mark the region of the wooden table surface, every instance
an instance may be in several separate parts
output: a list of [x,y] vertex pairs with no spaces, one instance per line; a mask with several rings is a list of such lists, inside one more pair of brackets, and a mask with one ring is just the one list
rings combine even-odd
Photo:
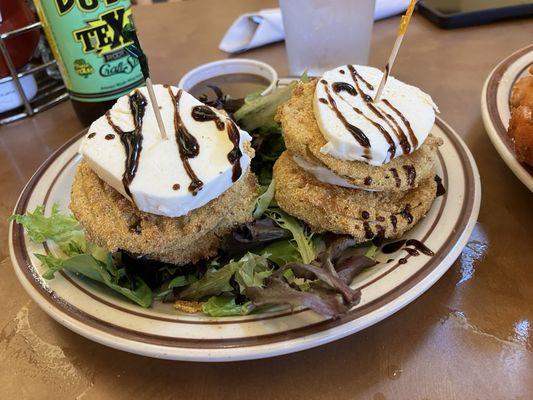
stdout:
[[[81,129],[68,101],[35,117],[0,128],[0,399],[7,399],[270,399],[530,399],[533,392],[533,238],[533,196],[515,177],[499,157],[485,133],[480,114],[480,94],[484,80],[495,65],[510,53],[530,43],[533,32],[532,20],[505,21],[484,26],[446,31],[438,29],[420,16],[415,15],[395,66],[395,76],[429,91],[440,108],[441,115],[464,139],[475,156],[481,175],[483,195],[479,220],[466,248],[450,270],[427,292],[407,307],[379,324],[339,341],[311,350],[271,359],[223,364],[206,364],[164,361],[128,354],[96,344],[75,334],[53,321],[30,300],[18,282],[12,269],[8,253],[6,217],[10,214],[19,193],[36,168],[62,143]],[[216,48],[224,31],[239,13],[276,5],[276,1],[246,0],[198,0],[136,7],[134,12],[149,59],[154,81],[175,84],[183,73],[199,64],[228,56]],[[395,38],[398,18],[375,23],[370,64],[381,67]],[[272,64],[283,77],[288,71],[284,45],[280,43],[244,53],[242,57],[254,58]]]

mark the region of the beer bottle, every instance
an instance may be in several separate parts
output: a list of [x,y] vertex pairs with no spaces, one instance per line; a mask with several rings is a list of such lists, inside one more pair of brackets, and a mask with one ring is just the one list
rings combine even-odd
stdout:
[[124,37],[123,28],[132,20],[131,0],[34,0],[35,4],[53,53],[56,59],[77,116],[86,127],[111,107],[116,99],[144,83],[138,60],[127,53],[124,48],[132,42]]

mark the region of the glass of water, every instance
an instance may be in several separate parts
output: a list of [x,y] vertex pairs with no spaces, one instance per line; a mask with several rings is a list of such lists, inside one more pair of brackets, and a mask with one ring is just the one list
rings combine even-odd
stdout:
[[314,76],[320,75],[325,71],[344,64],[367,64],[369,52],[374,15],[375,0],[280,0],[280,4],[285,32],[290,74],[294,76],[299,76],[307,69],[309,75]]

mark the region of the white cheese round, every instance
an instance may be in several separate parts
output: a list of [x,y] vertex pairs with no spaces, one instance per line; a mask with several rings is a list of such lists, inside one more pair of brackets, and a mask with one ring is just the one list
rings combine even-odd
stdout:
[[[193,107],[204,105],[187,92],[182,91],[178,106],[181,119],[185,128],[196,140],[199,146],[199,152],[197,156],[187,159],[192,171],[203,184],[196,194],[188,188],[192,180],[180,155],[177,141],[175,119],[175,107],[168,89],[176,96],[179,88],[154,85],[154,90],[161,113],[168,139],[162,139],[158,127],[152,105],[145,87],[138,89],[145,98],[147,103],[141,129],[142,143],[137,170],[130,184],[125,186],[123,180],[126,167],[126,151],[121,139],[121,134],[114,129],[109,120],[125,133],[134,130],[134,123],[128,95],[121,97],[108,113],[95,121],[90,127],[88,133],[81,143],[80,152],[93,171],[103,180],[127,198],[133,201],[139,209],[149,213],[171,217],[182,216],[218,197],[233,185],[233,164],[227,157],[234,146],[228,134],[228,125],[233,122],[221,113],[216,114],[224,124],[223,130],[218,129],[214,121],[196,121],[191,114]],[[251,160],[244,150],[244,143],[252,141],[247,132],[236,128],[240,135],[239,148],[242,154],[239,160],[243,176],[249,168]],[[125,187],[129,187],[130,197]]]
[[365,187],[361,187],[353,184],[348,181],[342,177],[336,174],[329,169],[325,167],[309,162],[303,158],[298,156],[293,156],[293,160],[298,164],[298,166],[314,176],[318,180],[322,182],[327,184],[349,188],[354,189],[361,189],[367,191],[375,191]]
[[414,86],[408,85],[390,76],[384,88],[380,101],[375,104],[373,101],[383,73],[374,67],[354,65],[347,65],[326,72],[317,83],[314,100],[314,111],[319,128],[327,142],[321,149],[322,153],[330,155],[340,160],[353,160],[362,161],[372,165],[382,165],[401,155],[411,153],[420,147],[427,137],[434,123],[437,108],[430,96]]

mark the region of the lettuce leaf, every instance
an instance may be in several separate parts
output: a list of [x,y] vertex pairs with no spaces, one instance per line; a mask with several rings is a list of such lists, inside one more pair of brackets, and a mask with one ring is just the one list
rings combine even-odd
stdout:
[[[292,236],[290,232],[280,227],[271,219],[265,217],[237,227],[229,234],[223,238],[222,249],[229,257],[233,257],[263,246],[278,240],[291,238]],[[259,255],[263,252],[254,251]]]
[[191,274],[187,275],[180,275],[174,278],[170,281],[168,285],[168,289],[171,289],[186,286],[196,281],[198,281],[197,280],[196,276],[195,276]]
[[231,292],[233,289],[230,282],[231,277],[234,275],[238,267],[238,262],[230,262],[221,268],[217,269],[213,267],[207,270],[203,277],[202,277],[197,281],[192,283],[179,293],[179,298],[189,300],[197,300],[209,296],[215,296],[225,292]]
[[289,305],[292,307],[297,307],[304,306],[309,308],[322,315],[329,317],[338,317],[350,309],[351,304],[346,304],[340,300],[336,293],[323,293],[319,294],[308,291],[301,291],[293,288],[284,280],[277,278],[269,280],[264,288],[247,288],[246,294],[256,306],[273,305]]
[[52,207],[50,216],[44,216],[44,205],[37,206],[33,212],[29,212],[23,215],[14,214],[8,219],[22,225],[33,242],[40,243],[50,240],[56,243],[66,255],[80,254],[86,251],[87,245],[85,240],[83,231],[77,220],[73,216],[60,214],[59,206],[56,202]]
[[274,119],[278,107],[290,98],[292,90],[296,84],[296,81],[292,81],[289,85],[277,88],[270,93],[264,96],[253,96],[246,98],[243,106],[235,112],[234,116],[237,123],[245,130],[250,131],[260,128],[263,131],[280,131],[280,126]]
[[231,296],[214,296],[209,298],[206,302],[202,303],[202,311],[206,314],[215,317],[219,317],[241,315],[247,315],[255,309],[255,305],[248,301],[243,304],[237,304],[235,298]]
[[251,253],[246,253],[240,260],[236,261],[233,260],[219,268],[213,266],[197,281],[192,283],[179,293],[179,298],[189,300],[198,300],[210,296],[217,296],[224,293],[230,293],[234,291],[231,280],[234,276],[242,292],[248,286],[253,287],[260,286],[265,278],[271,274],[270,268],[268,265],[267,255],[259,255]]
[[300,77],[300,81],[304,83],[308,83],[310,80],[309,75],[308,77],[308,72],[307,68],[306,68]]
[[34,254],[47,269],[42,275],[44,279],[53,279],[56,272],[63,269],[101,283],[143,307],[149,307],[152,302],[152,291],[140,277],[127,274],[125,268],[117,268],[115,261],[111,253],[104,249],[86,242],[83,230],[74,217],[64,215],[60,213],[58,204],[53,204],[50,216],[44,216],[44,206],[37,206],[34,211],[23,215],[13,215],[9,219],[23,225],[31,240],[38,243],[49,240],[57,244],[63,254],[60,258],[52,255]]
[[49,269],[42,275],[46,279],[53,279],[56,272],[63,269],[76,274],[104,284],[108,287],[126,297],[132,301],[145,308],[150,306],[152,302],[152,291],[143,280],[135,276],[131,277],[125,273],[124,268],[118,269],[114,264],[111,254],[109,253],[107,261],[103,262],[88,254],[80,254],[64,259],[57,258],[52,256],[36,255],[42,263],[46,265]]
[[264,247],[261,251],[268,254],[268,259],[273,262],[279,266],[292,262],[302,261],[301,256],[297,248],[288,240],[280,240],[272,243]]
[[[274,118],[277,112],[278,107],[289,99],[293,89],[296,85],[298,81],[294,80],[287,85],[282,87],[278,87],[270,93],[264,96],[257,92],[249,95],[244,99],[244,104],[235,112],[234,117],[238,124],[246,130],[250,131],[258,129],[264,132],[281,132],[281,128]],[[309,78],[306,69],[299,78],[299,81],[305,83],[309,82]]]
[[307,264],[314,260],[316,257],[316,248],[313,239],[313,234],[308,232],[307,227],[302,222],[279,209],[269,209],[265,213],[281,227],[290,231],[293,237],[294,242],[303,262]]
[[23,215],[15,214],[8,219],[23,225],[30,238],[33,242],[40,243],[48,239],[52,240],[58,243],[70,240],[75,232],[81,230],[79,223],[71,216],[62,215],[59,211],[59,206],[57,203],[52,206],[51,215],[47,217],[44,214],[44,205],[37,206],[33,212],[29,212]]
[[235,275],[235,279],[239,285],[241,293],[244,293],[245,289],[249,287],[262,287],[265,279],[269,277],[272,273],[272,271],[268,263],[267,254],[261,256],[252,253],[248,253],[239,260],[240,266],[237,270]]
[[255,204],[255,208],[253,214],[254,219],[259,219],[264,213],[274,200],[275,188],[275,182],[272,178],[270,182],[267,187],[266,185],[261,187],[261,194],[256,200]]

